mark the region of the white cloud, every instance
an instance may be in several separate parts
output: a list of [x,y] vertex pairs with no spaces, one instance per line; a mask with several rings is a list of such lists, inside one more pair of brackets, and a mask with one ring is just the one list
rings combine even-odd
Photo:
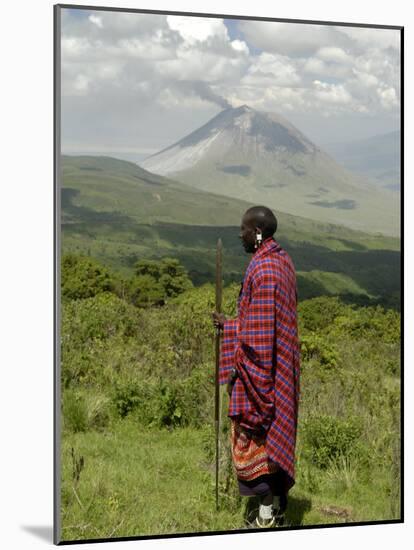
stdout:
[[[248,42],[251,42],[255,46],[268,52],[286,55],[300,56],[312,54],[324,46],[330,46],[338,41],[338,34],[334,27],[309,24],[301,24],[277,22],[251,21],[241,21],[238,26],[246,37]],[[345,37],[339,36],[339,43],[346,41]]]
[[98,27],[103,29],[103,25],[102,18],[99,16],[91,14],[89,17],[89,20]]
[[347,64],[343,64],[332,62],[322,60],[317,57],[311,57],[304,61],[303,67],[303,71],[312,75],[316,75],[322,77],[346,78],[350,73],[350,68]]
[[394,88],[386,88],[384,89],[378,89],[377,92],[380,99],[381,103],[385,109],[390,109],[395,107],[398,106],[399,102]]
[[323,47],[316,51],[316,56],[323,60],[330,62],[343,63],[348,64],[352,62],[352,58],[342,48],[336,47]]
[[336,27],[338,31],[349,38],[354,46],[365,49],[369,48],[380,49],[393,48],[399,51],[400,45],[400,31],[393,29],[385,29],[342,27]]
[[263,51],[254,61],[248,69],[247,73],[242,79],[241,84],[261,86],[295,86],[301,81],[295,67],[291,62],[289,58],[285,56],[270,54]]
[[350,94],[342,84],[331,84],[323,81],[315,80],[314,83],[314,96],[329,104],[331,103],[336,104],[348,104],[352,101],[352,97]]
[[207,82],[221,80],[228,80],[237,81],[243,72],[247,63],[241,58],[230,59],[207,50],[194,50],[186,48],[179,48],[176,52],[175,58],[164,60],[154,64],[158,74],[167,79],[184,80],[203,80]]
[[236,39],[236,40],[231,41],[231,44],[232,48],[238,52],[242,52],[248,54],[250,53],[249,49],[246,43],[247,42],[241,41]]
[[326,73],[328,69],[326,64],[320,59],[313,57],[311,57],[306,60],[304,64],[303,69],[306,73],[315,74],[326,74]]
[[227,29],[222,19],[184,16],[168,16],[167,18],[168,25],[172,29],[179,32],[181,36],[188,44],[192,45],[199,41],[206,41],[209,37],[218,36],[224,40],[228,40],[228,36]]
[[[244,21],[237,22],[240,33],[237,39],[231,39],[224,21],[218,18],[188,17],[130,13],[90,12],[84,18],[70,17],[70,9],[62,9],[62,91],[66,121],[71,120],[73,129],[78,118],[79,131],[83,131],[82,121],[87,117],[89,127],[96,123],[96,132],[102,127],[111,140],[124,133],[124,128],[131,127],[131,136],[139,133],[148,147],[153,147],[150,113],[162,124],[163,119],[173,120],[177,129],[184,119],[188,127],[200,120],[205,121],[230,103],[235,106],[245,103],[255,108],[306,117],[308,113],[333,117],[350,114],[367,117],[396,115],[399,105],[399,65],[398,32],[323,25]],[[147,120],[147,127],[142,126],[142,120]],[[128,114],[128,109],[135,114],[135,118]]]

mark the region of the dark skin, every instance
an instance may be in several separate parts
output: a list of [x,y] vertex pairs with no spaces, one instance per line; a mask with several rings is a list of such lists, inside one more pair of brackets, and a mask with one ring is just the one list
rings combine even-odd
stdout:
[[[256,244],[257,236],[262,234],[262,230],[257,226],[253,217],[246,213],[242,218],[239,236],[244,249],[248,253],[254,253],[256,250]],[[216,330],[223,330],[226,319],[224,314],[213,311],[212,316],[213,324]],[[227,387],[228,394],[231,395],[231,393],[235,380],[229,380]]]

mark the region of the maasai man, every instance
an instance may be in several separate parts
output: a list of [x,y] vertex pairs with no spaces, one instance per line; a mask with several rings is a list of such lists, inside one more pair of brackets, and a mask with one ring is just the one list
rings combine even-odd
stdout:
[[228,416],[231,420],[231,438],[232,460],[237,477],[240,494],[244,496],[260,496],[261,501],[255,523],[258,527],[271,527],[281,520],[287,505],[287,493],[294,483],[294,470],[299,394],[300,361],[297,326],[297,291],[295,269],[291,259],[273,237],[277,227],[277,219],[268,207],[256,206],[247,210],[242,219],[240,235],[245,251],[253,255],[245,273],[238,300],[237,319],[228,319],[216,312],[212,313],[214,327],[221,329],[222,336],[219,371],[219,384],[227,383],[230,396]]

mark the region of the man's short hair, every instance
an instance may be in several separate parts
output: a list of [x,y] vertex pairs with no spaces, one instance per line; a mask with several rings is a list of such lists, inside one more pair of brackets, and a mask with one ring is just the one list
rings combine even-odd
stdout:
[[265,206],[253,206],[246,211],[245,214],[246,217],[251,219],[254,224],[262,230],[263,237],[266,238],[273,236],[277,229],[277,220],[272,210]]

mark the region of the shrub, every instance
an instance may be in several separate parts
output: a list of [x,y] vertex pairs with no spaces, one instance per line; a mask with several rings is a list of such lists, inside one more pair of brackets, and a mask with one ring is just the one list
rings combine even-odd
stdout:
[[341,457],[347,457],[351,455],[362,432],[362,423],[358,417],[351,417],[346,419],[342,419],[332,416],[324,415],[307,418],[303,424],[304,439],[306,451],[311,461],[321,469],[325,469]]
[[303,335],[300,339],[301,357],[303,361],[308,361],[312,359],[319,361],[320,365],[330,369],[336,367],[338,363],[339,355],[338,351],[335,345],[326,341],[326,339],[316,334],[312,333]]
[[106,339],[112,336],[119,335],[126,337],[132,336],[139,330],[140,322],[139,314],[134,307],[130,305],[123,300],[110,293],[105,293],[83,300],[70,302],[64,305],[62,313],[62,343],[71,347],[78,347],[93,339]]
[[213,377],[207,365],[203,365],[193,370],[190,376],[181,380],[155,379],[147,379],[139,380],[131,376],[118,381],[115,385],[112,392],[112,401],[118,414],[122,419],[131,413],[140,422],[148,426],[167,427],[173,427],[189,425],[199,427],[205,423],[208,418],[212,416],[211,399],[213,388]]
[[314,331],[319,331],[330,327],[336,317],[346,310],[350,310],[351,308],[343,305],[338,297],[334,297],[320,296],[322,297],[313,298],[305,301],[299,302],[298,309],[298,314],[301,330]]
[[103,292],[114,291],[114,280],[108,269],[95,260],[88,257],[78,256],[69,254],[62,257],[61,266],[61,288],[62,298],[71,300],[89,298],[97,295]]
[[352,338],[377,340],[389,344],[398,344],[400,341],[400,317],[399,313],[393,310],[389,310],[385,311],[380,305],[373,307],[367,307],[351,310],[345,315],[338,316],[335,320],[332,330],[339,334],[346,334]]
[[[123,418],[133,411],[141,406],[141,409],[144,399],[150,399],[149,392],[143,391],[143,387],[137,381],[129,378],[116,382],[112,394],[112,400],[120,417]],[[147,390],[149,389],[147,384]]]

